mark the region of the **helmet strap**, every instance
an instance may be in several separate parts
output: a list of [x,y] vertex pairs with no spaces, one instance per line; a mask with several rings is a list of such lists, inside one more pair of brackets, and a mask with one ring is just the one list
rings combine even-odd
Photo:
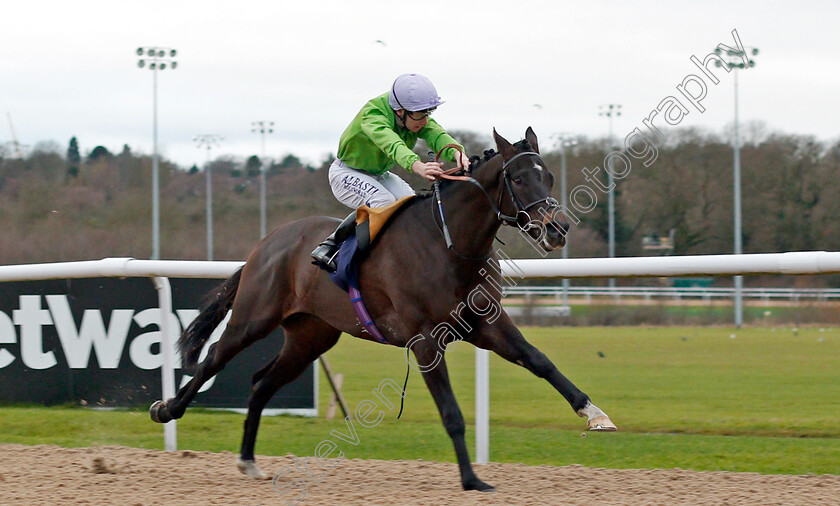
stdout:
[[395,110],[395,117],[396,125],[402,128],[407,128],[406,124],[405,117],[407,113],[405,109],[403,109],[402,108],[403,112],[402,118]]

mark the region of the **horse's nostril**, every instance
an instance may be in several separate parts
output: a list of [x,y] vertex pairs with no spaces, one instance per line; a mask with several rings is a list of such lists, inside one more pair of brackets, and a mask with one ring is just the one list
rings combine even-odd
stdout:
[[568,222],[556,220],[554,220],[548,224],[548,228],[552,231],[560,234],[565,236],[567,234],[570,227]]

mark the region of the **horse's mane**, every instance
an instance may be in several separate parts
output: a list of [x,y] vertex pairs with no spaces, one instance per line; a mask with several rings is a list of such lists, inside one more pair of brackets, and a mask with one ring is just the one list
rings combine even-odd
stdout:
[[[483,151],[483,157],[478,155],[474,155],[470,157],[470,171],[468,175],[476,173],[484,165],[499,154],[492,148]],[[525,138],[513,144],[517,152],[534,151],[530,144]],[[417,191],[417,198],[429,198],[433,196],[433,187]],[[453,181],[441,179],[441,190],[453,183]],[[463,175],[463,170],[455,174],[458,175]]]

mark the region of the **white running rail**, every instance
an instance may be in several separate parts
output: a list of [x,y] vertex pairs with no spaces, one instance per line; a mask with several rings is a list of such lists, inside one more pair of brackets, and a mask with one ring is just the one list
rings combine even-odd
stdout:
[[[840,273],[840,252],[815,251],[768,254],[721,255],[662,257],[504,260],[500,262],[502,273],[509,280],[546,277],[565,278],[667,277],[765,274],[817,274]],[[230,276],[243,262],[171,261],[137,260],[129,258],[107,258],[100,260],[78,262],[0,266],[0,281],[12,281],[98,277],[149,277],[155,280],[162,313],[171,312],[171,297],[167,277],[225,278]],[[476,349],[476,463],[487,463],[489,456],[489,362],[485,351]],[[174,396],[174,371],[162,366],[164,399]],[[174,450],[174,420],[170,431],[165,428],[165,447]],[[163,340],[171,340],[172,336],[162,322],[161,328]]]

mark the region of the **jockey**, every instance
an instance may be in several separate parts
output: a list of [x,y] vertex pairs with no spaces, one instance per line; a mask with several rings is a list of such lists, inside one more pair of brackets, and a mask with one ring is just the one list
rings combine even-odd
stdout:
[[[433,161],[425,162],[412,149],[419,138],[424,139],[429,148],[437,152],[447,144],[458,144],[430,115],[443,102],[429,79],[419,74],[403,74],[396,78],[390,91],[367,102],[341,136],[337,156],[329,170],[329,179],[333,194],[340,202],[354,210],[343,221],[333,233],[312,252],[315,263],[329,272],[336,271],[335,258],[339,244],[349,236],[354,227],[357,208],[363,205],[374,207],[386,206],[404,197],[416,194],[412,187],[388,169],[396,164],[433,182],[442,172],[442,164]],[[466,155],[449,147],[441,155],[444,159],[456,162],[459,168],[468,168],[470,162]]]

